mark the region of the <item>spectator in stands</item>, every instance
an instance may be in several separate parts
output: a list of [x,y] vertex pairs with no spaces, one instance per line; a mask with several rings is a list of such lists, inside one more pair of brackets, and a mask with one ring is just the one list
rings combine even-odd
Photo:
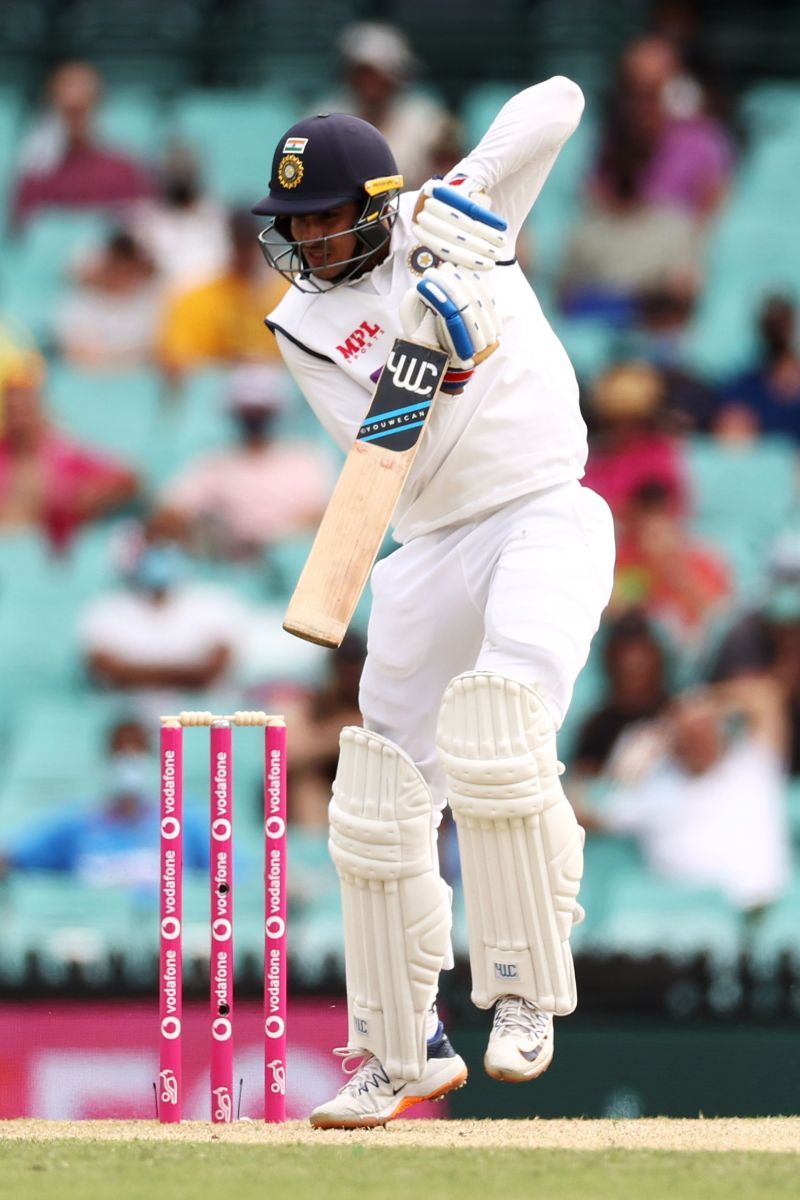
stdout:
[[589,457],[583,483],[606,498],[618,523],[624,523],[629,508],[639,488],[645,483],[657,482],[670,492],[676,511],[684,511],[687,504],[687,487],[684,463],[680,442],[660,430],[664,407],[665,387],[662,375],[656,367],[641,363],[620,363],[606,370],[597,380],[592,391],[588,416],[591,432]]
[[138,365],[152,360],[158,324],[161,290],[153,262],[140,244],[127,232],[118,229],[110,235],[100,252],[82,265],[77,271],[75,284],[60,303],[54,322],[59,349],[68,360],[84,366],[105,368]]
[[166,307],[159,338],[159,358],[167,375],[174,378],[191,369],[214,362],[232,363],[244,360],[280,361],[274,338],[264,329],[263,316],[274,308],[286,289],[286,283],[266,267],[260,249],[253,217],[248,211],[238,210],[231,215],[229,228],[232,250],[226,270],[214,279],[198,287],[176,295]]
[[589,202],[569,240],[559,275],[561,309],[569,316],[602,318],[620,326],[632,325],[637,321],[643,299],[648,293],[689,295],[692,306],[699,287],[698,264],[700,248],[694,222],[687,214],[677,209],[646,205],[626,193],[624,180],[609,180],[605,203]]
[[664,395],[660,410],[659,424],[664,431],[676,434],[709,431],[719,406],[719,394],[716,386],[698,374],[687,361],[687,348],[691,317],[694,310],[695,290],[691,282],[682,288],[678,280],[670,286],[646,290],[637,297],[637,325],[619,339],[624,344],[625,357],[650,363],[660,372],[664,385]]
[[791,868],[786,808],[785,731],[779,693],[771,680],[754,678],[725,684],[678,698],[667,714],[650,726],[630,730],[611,764],[613,793],[599,812],[580,813],[587,826],[633,836],[639,843],[648,865],[659,874],[676,881],[719,888],[734,905],[753,913],[777,899],[788,884]]
[[225,269],[230,257],[229,218],[224,206],[204,191],[198,162],[188,147],[176,143],[169,147],[157,176],[158,196],[136,206],[129,219],[130,230],[143,245],[156,265],[161,279],[168,291],[178,292],[199,286],[219,276]]
[[358,704],[358,689],[366,648],[361,638],[351,631],[345,637],[340,648],[330,655],[328,677],[320,687],[306,696],[284,705],[288,724],[291,729],[292,752],[289,764],[288,790],[290,799],[290,820],[297,824],[322,830],[327,829],[327,812],[337,765],[339,738],[343,725],[362,725]]
[[[107,742],[108,756],[102,789],[96,803],[90,809],[70,804],[68,813],[52,815],[13,839],[0,854],[0,876],[11,871],[54,871],[68,873],[93,887],[126,887],[152,898],[158,889],[159,855],[158,763],[152,751],[147,728],[137,720],[127,719],[117,722],[109,731]],[[189,811],[184,813],[183,838],[185,865],[190,869],[206,869],[208,864],[208,835],[201,822]]]
[[43,362],[34,354],[21,352],[15,361],[6,363],[0,382],[0,532],[40,526],[56,550],[63,549],[80,525],[106,515],[132,499],[138,491],[138,478],[129,467],[91,448],[81,445],[51,425],[42,398],[44,371]]
[[583,779],[595,777],[604,770],[621,734],[632,726],[644,721],[651,721],[662,713],[670,701],[664,645],[645,616],[634,609],[613,623],[607,634],[603,655],[607,687],[603,703],[586,718],[579,732],[572,757],[571,780],[576,776]]
[[759,604],[750,610],[737,615],[721,640],[714,654],[710,672],[712,682],[749,678],[766,674],[776,683],[783,699],[788,735],[788,759],[790,775],[800,777],[800,534],[789,531],[777,539],[769,554],[766,585]]
[[720,409],[715,421],[715,430],[720,437],[752,437],[761,434],[779,434],[800,442],[800,355],[797,348],[796,323],[796,306],[787,296],[774,295],[767,298],[760,311],[758,321],[761,354],[758,366],[737,376],[724,389]]
[[123,153],[106,146],[97,137],[94,125],[101,94],[101,82],[97,71],[87,63],[69,62],[57,66],[47,83],[49,109],[23,145],[22,171],[15,188],[11,206],[12,224],[18,225],[43,208],[81,208],[119,206],[146,196],[153,190],[149,173]]
[[78,634],[92,681],[102,686],[124,689],[202,689],[225,681],[230,675],[240,649],[244,648],[247,631],[247,611],[228,590],[189,582],[190,560],[186,549],[187,531],[185,523],[176,512],[156,511],[123,550],[124,588],[94,598],[81,616]]
[[437,137],[429,147],[427,161],[423,169],[423,180],[431,178],[441,178],[450,172],[465,155],[467,150],[464,144],[462,123],[453,115],[448,114],[440,123]]
[[713,619],[719,615],[731,592],[731,582],[726,564],[714,550],[697,542],[688,535],[681,517],[676,511],[674,494],[660,480],[642,484],[635,493],[627,511],[625,525],[619,537],[614,589],[609,607],[610,613],[621,613],[633,607],[640,608],[662,625],[677,647],[693,653],[700,649]]
[[601,140],[599,155],[590,183],[590,194],[602,208],[618,205],[621,187],[633,201],[658,209],[683,211],[695,218],[705,218],[719,208],[727,189],[733,161],[731,141],[720,124],[704,112],[705,101],[702,90],[687,74],[674,43],[656,34],[634,39],[622,56],[615,90]]
[[228,411],[237,431],[237,444],[190,463],[166,488],[161,499],[164,506],[181,512],[190,523],[195,548],[215,558],[249,559],[259,557],[266,548],[286,538],[315,529],[320,520],[331,488],[331,473],[324,455],[309,445],[275,439],[275,424],[286,402],[289,380],[284,370],[272,365],[250,364],[236,368],[228,378]]
[[655,291],[693,302],[702,282],[699,266],[704,220],[718,207],[726,191],[732,158],[729,140],[721,127],[703,112],[703,91],[687,76],[674,46],[665,38],[650,35],[632,43],[623,56],[617,85],[601,141],[598,159],[589,181],[586,211],[569,244],[561,274],[562,301],[566,312],[576,315],[600,315],[626,324],[636,320],[643,295]]
[[430,157],[443,136],[450,118],[445,108],[428,94],[420,94],[408,86],[419,66],[405,35],[394,26],[371,22],[359,22],[345,28],[338,42],[343,71],[343,87],[341,92],[326,98],[314,106],[313,112],[346,112],[366,120],[380,130],[390,145],[407,188],[418,188],[429,176]]

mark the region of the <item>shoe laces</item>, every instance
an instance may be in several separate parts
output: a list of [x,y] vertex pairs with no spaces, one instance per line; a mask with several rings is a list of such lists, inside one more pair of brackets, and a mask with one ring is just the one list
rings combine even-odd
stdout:
[[537,1041],[541,1040],[549,1030],[550,1014],[544,1012],[531,1002],[519,997],[507,997],[498,1001],[494,1016],[494,1030],[501,1035],[516,1035],[531,1036]]
[[356,1095],[367,1092],[371,1087],[377,1089],[389,1082],[387,1074],[376,1056],[363,1049],[347,1047],[336,1047],[332,1052],[341,1059],[342,1070],[351,1077],[339,1091]]

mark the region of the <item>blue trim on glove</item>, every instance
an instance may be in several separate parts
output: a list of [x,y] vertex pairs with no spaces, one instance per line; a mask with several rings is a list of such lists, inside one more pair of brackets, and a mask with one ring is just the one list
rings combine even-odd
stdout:
[[426,302],[443,318],[450,334],[458,358],[465,360],[472,358],[474,351],[473,343],[458,306],[439,286],[424,278],[417,283],[417,290]]
[[498,231],[506,231],[508,226],[506,220],[497,214],[479,205],[458,189],[446,186],[432,188],[433,197],[447,204],[473,219]]

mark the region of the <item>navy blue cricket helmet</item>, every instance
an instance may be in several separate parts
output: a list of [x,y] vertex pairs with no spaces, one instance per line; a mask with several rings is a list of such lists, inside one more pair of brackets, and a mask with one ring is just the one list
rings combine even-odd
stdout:
[[[397,208],[397,200],[403,181],[393,155],[383,135],[370,123],[351,115],[336,113],[307,118],[293,125],[278,141],[273,158],[268,194],[251,211],[273,218],[259,238],[263,253],[271,266],[301,290],[326,290],[359,274],[372,256],[389,239]],[[332,210],[352,201],[361,206],[355,224],[345,232],[356,234],[358,253],[341,264],[341,274],[322,285],[315,280],[303,256],[303,242],[291,238],[291,218]],[[330,240],[316,238],[315,245]]]

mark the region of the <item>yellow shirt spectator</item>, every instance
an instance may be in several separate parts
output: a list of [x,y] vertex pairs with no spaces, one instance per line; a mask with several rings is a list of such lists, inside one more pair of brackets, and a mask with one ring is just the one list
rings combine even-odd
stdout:
[[191,289],[174,295],[167,303],[158,340],[158,354],[162,365],[168,373],[177,373],[212,361],[280,360],[275,340],[263,324],[264,317],[280,300],[288,286],[276,273],[267,269],[261,256],[255,224],[249,213],[233,212],[230,222],[231,256],[226,271],[218,277]]
[[160,357],[166,367],[176,369],[188,369],[203,362],[251,359],[280,361],[280,357],[275,339],[264,326],[263,318],[278,303],[288,285],[278,277],[250,281],[230,272],[217,279],[174,297],[167,307],[159,343]]

